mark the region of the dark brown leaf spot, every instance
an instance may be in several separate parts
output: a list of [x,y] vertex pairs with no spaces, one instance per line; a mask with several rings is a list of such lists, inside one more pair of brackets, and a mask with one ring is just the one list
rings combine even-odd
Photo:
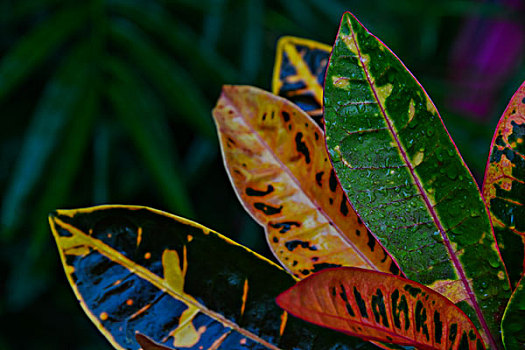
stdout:
[[408,312],[408,303],[405,295],[398,292],[400,291],[396,289],[391,295],[392,309],[394,324],[396,328],[401,329],[401,312],[404,316],[404,327],[407,331],[410,326],[410,320]]
[[335,192],[337,188],[337,179],[334,170],[332,169],[330,174],[329,183],[329,187],[332,192]]
[[384,263],[386,260],[388,256],[388,255],[384,249],[383,248],[383,252],[384,256],[381,261],[381,263]]
[[426,309],[423,304],[419,299],[416,303],[415,312],[415,321],[416,331],[418,332],[422,332],[425,336],[428,342],[429,338],[429,334],[428,327],[426,323],[427,319],[427,313]]
[[345,304],[345,306],[349,315],[352,317],[355,317],[355,314],[348,300],[345,289],[343,284],[340,284],[340,288],[341,290],[339,294],[339,295]]
[[389,271],[394,275],[398,275],[400,272],[399,267],[392,261],[390,266]]
[[272,223],[268,224],[273,228],[278,229],[280,229],[279,233],[285,233],[289,231],[293,226],[299,227],[300,225],[300,223],[292,221],[287,221],[285,222],[276,223]]
[[371,231],[367,231],[368,241],[367,245],[369,246],[371,251],[372,251],[373,253],[376,242],[375,237],[369,232]]
[[328,268],[333,268],[343,266],[339,264],[327,263],[319,263],[313,265],[314,269],[311,271],[314,272],[314,273]]
[[469,345],[468,338],[466,332],[463,332],[462,335],[459,346],[458,345],[458,350],[469,350]]
[[422,290],[420,288],[414,287],[408,284],[406,284],[404,288],[404,290],[410,293],[412,297],[416,298],[418,294],[422,292]]
[[273,207],[260,202],[256,202],[255,204],[254,202],[254,207],[262,212],[267,215],[273,215],[277,214],[281,212],[283,207],[282,205],[279,207]]
[[354,297],[356,302],[358,306],[360,311],[361,317],[366,318],[368,318],[368,312],[367,314],[366,304],[364,300],[359,292],[355,286],[354,285],[353,291]]
[[323,171],[319,172],[318,172],[315,177],[316,177],[316,181],[318,185],[318,186],[322,187],[322,177],[324,173]]
[[340,207],[340,212],[345,216],[347,216],[349,211],[347,205],[346,201],[346,197],[344,196],[343,196]]
[[285,243],[286,248],[290,251],[296,250],[295,249],[299,246],[300,246],[305,249],[308,249],[312,251],[316,251],[317,249],[318,248],[314,246],[310,246],[310,243],[306,241],[297,240],[293,240]]
[[247,196],[264,196],[274,191],[274,187],[272,185],[268,185],[266,190],[265,191],[261,191],[253,189],[249,187],[247,187],[245,192]]
[[308,148],[304,142],[302,141],[303,135],[301,132],[298,132],[295,138],[296,148],[298,152],[304,155],[306,163],[309,164],[311,160],[310,157],[310,153]]
[[386,312],[386,308],[384,300],[384,297],[381,290],[378,288],[375,293],[372,297],[371,304],[372,309],[376,323],[380,323],[381,322],[385,327],[389,327],[389,324]]
[[451,347],[455,342],[457,336],[457,332],[458,328],[456,323],[452,323],[449,330],[449,339]]
[[437,310],[435,311],[434,312],[434,333],[435,342],[439,344],[441,344],[442,334],[443,328],[443,324],[440,318],[440,314]]

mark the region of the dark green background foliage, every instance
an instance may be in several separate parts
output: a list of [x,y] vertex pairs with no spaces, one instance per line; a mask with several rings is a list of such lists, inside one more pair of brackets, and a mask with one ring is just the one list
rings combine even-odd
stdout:
[[418,78],[432,97],[465,159],[479,179],[482,175],[493,130],[508,100],[525,76],[523,58],[510,64],[504,75],[495,80],[489,74],[484,81],[496,82],[494,103],[489,113],[478,119],[456,111],[447,101],[454,90],[450,61],[452,50],[465,22],[478,15],[482,21],[502,20],[520,22],[524,12],[506,10],[500,2],[401,0],[350,1],[334,0],[274,0],[106,0],[75,1],[41,0],[0,0],[0,106],[2,113],[0,160],[0,186],[2,194],[0,217],[0,349],[100,349],[108,346],[79,308],[66,281],[52,237],[47,226],[47,213],[56,208],[73,208],[105,203],[139,204],[150,206],[190,218],[242,242],[257,251],[269,254],[261,230],[243,211],[232,190],[222,164],[210,112],[223,84],[250,84],[269,90],[276,42],[281,35],[295,35],[333,44],[343,10],[351,11],[395,52]]

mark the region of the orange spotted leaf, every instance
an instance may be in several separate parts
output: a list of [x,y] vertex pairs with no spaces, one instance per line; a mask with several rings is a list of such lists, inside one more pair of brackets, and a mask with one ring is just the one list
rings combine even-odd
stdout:
[[50,216],[50,223],[67,277],[81,306],[95,325],[116,349],[189,349],[311,349],[314,341],[323,348],[353,349],[362,341],[333,332],[319,334],[319,327],[283,317],[284,312],[275,304],[275,298],[284,290],[294,284],[294,278],[276,265],[217,233],[191,221],[147,207],[110,205],[74,210],[59,210]]
[[331,50],[330,46],[314,41],[290,36],[286,36],[279,39],[277,49],[272,82],[272,92],[277,95],[284,97],[293,102],[306,112],[320,125],[322,125],[323,87],[325,74],[328,61]]
[[328,269],[308,277],[280,295],[276,302],[289,313],[307,321],[367,340],[371,340],[413,346],[419,349],[484,349],[483,341],[472,322],[462,311],[449,300],[438,293],[422,285],[398,276],[356,268],[336,268]]
[[265,229],[268,241],[277,259],[299,279],[326,267],[353,266],[399,274],[398,266],[373,236],[360,221],[335,177],[324,143],[323,132],[306,113],[288,101],[257,88],[244,86],[225,86],[213,114],[218,128],[222,152],[226,167],[237,194],[246,209]]
[[499,122],[493,138],[483,186],[483,192],[490,214],[499,247],[513,286],[519,281],[524,270],[525,224],[525,81],[511,99]]

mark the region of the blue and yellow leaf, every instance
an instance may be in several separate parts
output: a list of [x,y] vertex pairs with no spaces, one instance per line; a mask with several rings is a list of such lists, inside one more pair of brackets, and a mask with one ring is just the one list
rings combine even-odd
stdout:
[[294,284],[294,278],[274,264],[215,232],[188,220],[146,207],[114,205],[71,210],[58,210],[49,219],[67,277],[82,307],[92,321],[116,349],[140,349],[136,336],[148,345],[177,349],[307,349],[311,347],[353,349],[361,340],[336,334],[288,317],[274,302],[277,295]]

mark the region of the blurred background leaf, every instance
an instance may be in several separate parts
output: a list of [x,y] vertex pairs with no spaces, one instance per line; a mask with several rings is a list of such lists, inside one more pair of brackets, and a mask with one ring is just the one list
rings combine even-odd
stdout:
[[[0,186],[1,190],[0,235],[0,349],[96,349],[109,348],[76,303],[59,264],[59,258],[47,225],[47,213],[57,208],[81,207],[105,203],[144,204],[194,219],[270,257],[261,228],[241,209],[223,167],[210,113],[223,84],[250,84],[269,90],[276,43],[279,36],[294,35],[332,44],[342,12],[350,10],[400,57],[430,93],[463,156],[478,179],[483,172],[494,127],[513,92],[525,78],[523,19],[525,15],[522,0],[447,0],[431,2],[424,0],[303,0],[91,0],[79,2],[70,0],[0,0],[0,104],[4,121],[0,141]],[[483,98],[483,109],[471,103]]]

